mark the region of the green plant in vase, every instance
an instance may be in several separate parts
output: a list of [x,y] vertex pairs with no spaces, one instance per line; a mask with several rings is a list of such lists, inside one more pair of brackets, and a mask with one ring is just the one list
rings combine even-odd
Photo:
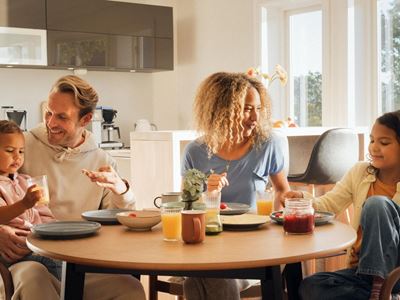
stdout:
[[188,169],[183,178],[182,201],[185,202],[185,210],[189,210],[192,209],[192,204],[200,198],[203,192],[205,184],[207,177],[204,173],[196,169]]

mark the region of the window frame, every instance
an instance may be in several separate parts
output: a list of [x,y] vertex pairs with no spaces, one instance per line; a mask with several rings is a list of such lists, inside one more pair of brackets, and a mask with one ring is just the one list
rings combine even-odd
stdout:
[[[323,76],[322,89],[322,126],[341,126],[345,127],[364,126],[370,126],[376,118],[380,112],[379,103],[378,71],[377,16],[377,0],[305,0],[301,1],[279,0],[256,0],[256,7],[259,19],[255,18],[258,28],[261,23],[261,7],[266,8],[269,13],[272,9],[275,23],[274,29],[279,28],[279,34],[285,38],[272,43],[268,39],[268,45],[275,44],[282,50],[280,54],[276,56],[276,50],[268,49],[268,52],[275,52],[275,56],[268,53],[268,61],[269,67],[279,63],[289,68],[289,16],[298,13],[313,11],[322,7],[322,48],[323,53],[322,72]],[[270,92],[273,104],[273,118],[280,118],[293,114],[293,104],[289,104],[291,86],[277,91],[272,85]],[[350,55],[348,45],[349,26],[353,26],[353,24],[349,24],[348,14],[350,4],[354,6],[354,52]],[[259,28],[256,35],[256,58],[259,66],[261,61],[261,32]],[[350,83],[355,85],[349,88],[349,65],[349,60],[353,55],[355,59],[350,63],[354,65],[354,79],[352,76]]]

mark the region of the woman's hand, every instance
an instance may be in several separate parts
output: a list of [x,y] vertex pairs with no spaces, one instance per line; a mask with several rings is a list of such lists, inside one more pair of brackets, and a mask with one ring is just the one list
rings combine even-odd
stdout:
[[117,173],[111,166],[103,166],[98,169],[98,171],[90,171],[82,168],[82,173],[89,177],[91,181],[96,183],[99,186],[110,189],[113,193],[117,194],[121,194],[127,191],[127,187],[125,183]]
[[284,202],[286,198],[303,198],[303,193],[298,191],[287,191],[289,192],[285,192],[282,196],[282,198],[281,202],[282,206],[284,206]]
[[31,252],[26,245],[26,236],[31,232],[28,230],[19,229],[10,227],[11,226],[2,225],[0,228],[0,254],[2,258],[6,261],[11,263],[15,262]]
[[229,186],[229,183],[226,176],[227,176],[227,173],[226,172],[221,174],[216,174],[214,173],[209,176],[207,180],[207,190],[210,191],[216,190],[221,191],[223,187],[228,186]]

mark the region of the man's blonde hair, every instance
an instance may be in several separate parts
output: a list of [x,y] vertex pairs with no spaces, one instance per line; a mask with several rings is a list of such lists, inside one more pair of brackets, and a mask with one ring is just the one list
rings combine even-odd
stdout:
[[64,93],[68,93],[74,96],[74,101],[75,105],[79,108],[79,119],[88,113],[95,111],[96,106],[98,101],[98,95],[94,88],[85,81],[79,77],[74,75],[66,75],[68,76],[61,77],[53,86],[50,93],[59,92]]
[[255,88],[260,96],[261,108],[258,123],[251,136],[252,143],[259,144],[269,137],[271,129],[271,111],[270,100],[265,87],[260,81],[243,73],[233,73],[219,72],[211,75],[202,82],[198,90],[194,103],[195,126],[198,131],[203,134],[204,141],[208,148],[209,154],[216,153],[220,150],[225,143],[231,145],[242,142],[244,138],[242,134],[243,130],[242,120],[245,101],[247,93],[250,88]]

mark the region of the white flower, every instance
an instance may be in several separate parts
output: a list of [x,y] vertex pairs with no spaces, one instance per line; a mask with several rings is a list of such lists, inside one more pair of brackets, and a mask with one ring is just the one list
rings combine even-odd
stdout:
[[287,74],[286,70],[280,65],[278,63],[275,67],[274,72],[271,76],[270,74],[261,72],[259,68],[249,68],[246,73],[248,75],[252,77],[258,77],[260,76],[268,82],[267,87],[276,79],[278,78],[282,86],[285,86],[287,82]]

